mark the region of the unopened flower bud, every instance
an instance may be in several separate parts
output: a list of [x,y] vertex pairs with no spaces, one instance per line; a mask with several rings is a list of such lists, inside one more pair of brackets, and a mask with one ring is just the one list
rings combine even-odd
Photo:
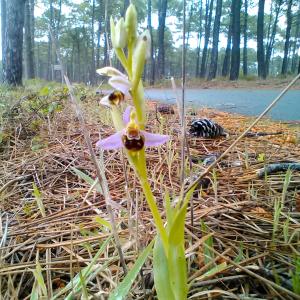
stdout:
[[123,17],[116,23],[115,30],[115,48],[125,48],[127,44],[127,32]]
[[151,36],[149,31],[148,29],[146,30],[139,36],[138,41],[142,39],[143,40],[146,42],[146,59],[149,59],[151,56]]
[[116,48],[116,35],[115,24],[113,19],[111,16],[110,20],[110,24],[111,36],[111,40],[113,48]]
[[128,35],[128,39],[130,42],[135,40],[136,39],[137,31],[137,13],[134,5],[132,4],[131,3],[127,9],[125,17],[125,24],[127,31]]
[[136,89],[138,85],[140,80],[143,73],[145,62],[147,50],[147,38],[144,36],[143,38],[139,39],[134,50],[133,57],[133,72],[132,89]]

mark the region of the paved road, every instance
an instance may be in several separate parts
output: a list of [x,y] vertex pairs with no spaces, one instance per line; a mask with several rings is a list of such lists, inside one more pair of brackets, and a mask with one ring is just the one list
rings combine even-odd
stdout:
[[[208,107],[215,108],[219,110],[227,111],[249,115],[257,115],[263,111],[268,105],[280,92],[280,90],[257,90],[235,89],[186,89],[186,105],[192,107]],[[292,90],[288,92],[273,109],[269,112],[268,116],[276,120],[295,121],[300,121],[300,90]],[[147,89],[145,93],[147,99],[153,99],[158,100],[164,103],[175,103],[175,95],[172,89]],[[182,95],[180,91],[178,95]]]

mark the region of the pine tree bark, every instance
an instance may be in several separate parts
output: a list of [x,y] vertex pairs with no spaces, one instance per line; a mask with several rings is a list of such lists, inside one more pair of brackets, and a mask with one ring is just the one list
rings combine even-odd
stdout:
[[273,49],[275,41],[276,32],[277,32],[278,19],[279,15],[283,0],[278,0],[277,2],[276,0],[275,15],[275,16],[271,32],[271,35],[268,42],[266,46],[266,50],[265,67],[266,76],[268,76],[269,72],[269,68],[271,56]]
[[237,80],[239,76],[240,62],[240,16],[241,4],[241,0],[233,0],[234,4],[233,5],[234,8],[233,13],[233,22],[232,41],[233,43],[231,57],[230,80]]
[[99,3],[99,17],[98,22],[97,37],[96,54],[96,67],[99,68],[100,66],[100,43],[101,39],[102,23],[102,4],[103,4],[102,0],[100,0]]
[[198,30],[197,41],[197,55],[196,64],[195,77],[199,77],[199,73],[200,59],[200,51],[202,36],[202,28],[203,10],[203,0],[200,0],[199,20]]
[[[233,16],[231,12],[230,16],[230,21],[227,36],[227,43],[222,69],[222,76],[227,77],[229,73],[230,65],[231,50],[232,38],[233,19]],[[232,13],[234,9],[234,3],[232,0],[231,5],[231,11]]]
[[165,57],[164,40],[165,24],[167,7],[168,1],[166,0],[159,0],[159,7],[158,14],[159,18],[158,33],[158,55],[157,59],[158,73],[158,78],[160,79],[164,77],[165,73]]
[[287,20],[287,24],[285,40],[284,51],[284,55],[282,65],[281,75],[285,75],[287,74],[288,64],[288,55],[290,43],[291,28],[292,22],[291,9],[293,1],[294,0],[289,0],[288,3],[287,14],[286,16]]
[[217,0],[216,9],[213,32],[213,45],[211,55],[211,59],[208,77],[209,78],[206,79],[211,80],[216,77],[217,68],[218,64],[218,49],[219,39],[220,25],[220,21],[222,10],[222,0]]
[[1,37],[2,43],[1,47],[2,55],[2,59],[4,58],[5,54],[5,41],[6,23],[6,18],[7,20],[6,13],[6,9],[7,11],[6,4],[6,0],[1,0]]
[[294,73],[296,72],[296,67],[298,55],[296,54],[296,50],[299,49],[299,41],[300,37],[299,33],[300,27],[300,4],[299,2],[298,13],[296,23],[296,25],[294,39],[292,54],[292,59],[291,72]]
[[24,12],[25,0],[9,0],[7,3],[7,12],[5,37],[5,51],[3,61],[4,80],[7,84],[16,86],[17,85],[22,85],[22,63],[23,41]]
[[258,14],[257,23],[257,54],[258,72],[258,76],[263,79],[266,79],[266,68],[265,64],[264,43],[264,10],[265,0],[259,0]]
[[150,85],[154,85],[155,81],[155,67],[154,52],[153,41],[152,22],[151,18],[152,12],[152,2],[151,0],[147,0],[147,27],[149,31],[151,39],[151,43],[150,48],[151,46],[150,53],[151,58],[150,56],[151,65],[150,70],[149,81]]
[[202,58],[200,72],[200,78],[204,78],[206,73],[207,60],[208,48],[209,38],[210,40],[211,23],[213,7],[213,0],[207,0],[206,2],[206,6],[205,25],[205,31],[204,46],[202,54]]
[[31,79],[35,77],[34,66],[34,45],[32,42],[34,41],[34,37],[32,37],[34,30],[32,30],[33,25],[32,22],[33,17],[32,16],[33,11],[31,6],[32,2],[30,0],[26,0],[25,5],[24,30],[25,39],[24,37],[25,45],[25,63],[26,77],[27,79]]
[[246,76],[247,76],[248,72],[247,55],[247,43],[248,35],[247,31],[248,27],[248,0],[245,0],[244,3],[244,17],[243,34],[244,39],[243,56],[243,75]]
[[92,8],[92,12],[91,29],[91,67],[89,79],[91,84],[95,84],[96,67],[95,56],[95,50],[94,33],[94,29],[95,11],[95,0],[93,0]]

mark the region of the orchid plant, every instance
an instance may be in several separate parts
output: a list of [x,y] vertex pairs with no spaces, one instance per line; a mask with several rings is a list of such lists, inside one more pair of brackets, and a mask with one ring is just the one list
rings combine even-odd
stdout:
[[[184,224],[189,197],[193,191],[191,190],[187,196],[172,207],[169,197],[166,195],[166,207],[167,225],[165,226],[158,209],[147,175],[145,147],[157,147],[169,141],[169,136],[145,131],[145,126],[147,122],[143,83],[141,79],[146,59],[150,56],[151,37],[148,30],[137,36],[137,11],[132,3],[126,11],[125,20],[121,18],[115,23],[112,17],[110,21],[112,46],[127,75],[112,67],[107,67],[97,70],[98,74],[110,77],[108,82],[115,90],[101,99],[100,103],[110,108],[111,113],[116,133],[104,139],[97,142],[96,146],[104,150],[124,149],[125,153],[139,180],[154,220],[158,233],[154,248],[153,259],[155,287],[159,299],[186,299],[188,290],[187,281],[187,269],[184,250]],[[132,98],[133,106],[128,105],[123,114],[121,110],[128,97]],[[123,48],[127,47],[127,56]]]

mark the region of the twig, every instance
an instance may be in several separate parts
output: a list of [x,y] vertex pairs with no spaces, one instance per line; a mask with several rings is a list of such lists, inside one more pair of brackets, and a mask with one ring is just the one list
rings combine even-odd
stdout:
[[266,115],[275,105],[292,86],[300,77],[300,72],[288,85],[271,103],[256,119],[232,144],[226,149],[220,157],[216,160],[206,169],[201,173],[197,179],[188,186],[185,192],[186,193],[191,189],[197,185],[203,177],[209,173],[229,152],[234,148],[239,141],[241,141],[244,136],[262,119],[262,117]]

